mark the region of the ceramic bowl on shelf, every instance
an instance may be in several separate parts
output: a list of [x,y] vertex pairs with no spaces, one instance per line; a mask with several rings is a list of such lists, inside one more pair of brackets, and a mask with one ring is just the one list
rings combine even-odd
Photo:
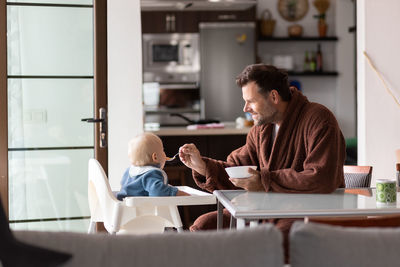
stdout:
[[290,25],[288,28],[288,33],[289,37],[301,37],[303,32],[303,28],[302,26],[298,24],[293,24],[295,25]]
[[252,174],[248,172],[248,169],[251,168],[255,170],[257,169],[257,166],[234,166],[236,167],[231,167],[225,168],[225,169],[227,173],[230,178],[247,178],[251,176]]

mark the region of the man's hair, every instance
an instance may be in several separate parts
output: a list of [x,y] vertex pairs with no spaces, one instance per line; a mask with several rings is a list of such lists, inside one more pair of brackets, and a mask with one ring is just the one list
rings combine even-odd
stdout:
[[257,84],[260,94],[267,95],[271,90],[276,90],[282,98],[283,101],[289,101],[291,98],[291,93],[289,88],[288,79],[288,75],[286,71],[277,68],[271,65],[259,64],[254,64],[246,67],[236,78],[236,82],[239,87],[242,87],[253,81]]
[[153,164],[152,154],[154,153],[159,146],[162,146],[162,142],[160,138],[156,135],[151,133],[144,133],[136,136],[129,141],[128,148],[128,155],[132,165],[139,166],[143,166]]

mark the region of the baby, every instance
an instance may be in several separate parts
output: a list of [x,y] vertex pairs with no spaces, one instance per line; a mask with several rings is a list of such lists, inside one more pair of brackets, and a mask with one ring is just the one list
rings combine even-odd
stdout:
[[135,137],[129,142],[128,149],[128,154],[131,164],[131,165],[125,172],[121,181],[121,189],[117,194],[117,198],[121,201],[124,197],[131,196],[183,196],[190,195],[168,184],[167,174],[163,170],[167,158],[164,151],[162,142],[160,138],[154,134],[150,133],[144,133]]

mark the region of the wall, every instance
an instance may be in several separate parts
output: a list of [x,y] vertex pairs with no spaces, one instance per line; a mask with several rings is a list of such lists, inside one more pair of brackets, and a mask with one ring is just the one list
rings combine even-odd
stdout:
[[[293,24],[300,24],[303,28],[303,36],[317,36],[318,33],[317,28],[317,20],[313,16],[318,14],[317,10],[312,4],[312,0],[306,0],[309,4],[309,8],[307,14],[301,20],[294,22],[290,22],[283,19],[280,15],[278,9],[278,0],[270,1],[272,0],[258,0],[257,7],[257,17],[261,18],[262,13],[265,9],[269,9],[271,11],[273,19],[276,19],[276,24],[274,34],[273,36],[278,37],[287,37],[287,27]],[[327,36],[331,36],[335,35],[335,10],[336,2],[335,0],[331,0],[331,4],[329,8],[326,13],[326,21],[328,25],[328,29]]]
[[336,18],[335,22],[336,34],[339,38],[336,49],[336,66],[339,73],[336,82],[336,109],[335,114],[339,122],[340,127],[345,137],[354,137],[357,135],[356,130],[357,126],[356,101],[356,81],[355,66],[356,62],[355,55],[356,54],[355,47],[356,33],[349,33],[348,29],[355,25],[355,6],[352,0],[336,0]]
[[[310,101],[318,102],[326,106],[335,113],[343,133],[345,137],[356,137],[355,89],[354,84],[355,79],[354,68],[354,35],[348,33],[348,27],[353,26],[354,22],[354,5],[352,1],[348,0],[332,0],[329,8],[326,14],[326,19],[328,26],[327,36],[338,36],[339,42],[320,42],[324,60],[324,70],[332,71],[337,70],[340,76],[334,77],[291,77],[300,81],[302,85],[303,93],[308,97]],[[262,13],[265,9],[269,9],[276,22],[274,37],[288,37],[287,28],[293,24],[300,24],[303,28],[303,36],[318,36],[317,27],[317,20],[313,16],[319,13],[309,0],[309,10],[305,17],[296,22],[289,22],[283,19],[278,12],[277,1],[273,1],[259,0],[257,7],[258,18],[261,18]],[[270,54],[291,54],[294,58],[296,71],[301,71],[303,67],[304,55],[305,51],[315,51],[317,47],[318,42],[313,41],[309,42],[259,42],[258,47],[258,53],[261,59],[265,63],[272,63]]]
[[119,183],[123,173],[129,164],[127,156],[127,143],[131,137],[143,131],[142,96],[142,74],[140,5],[140,1],[120,0],[108,0],[108,93],[109,145],[108,149],[109,167],[109,178],[111,186],[114,190],[119,190]]
[[366,51],[377,68],[382,74],[389,87],[393,90],[398,99],[400,95],[400,77],[398,73],[398,64],[400,57],[398,46],[400,39],[397,28],[400,23],[398,12],[400,8],[400,1],[396,0],[375,1],[359,0],[357,4],[358,35],[357,39],[358,75],[357,79],[358,85],[358,93],[357,97],[358,103],[358,165],[373,165],[373,177],[372,186],[377,178],[395,178],[395,149],[400,149],[400,108],[392,99],[377,76],[367,62],[362,51]]

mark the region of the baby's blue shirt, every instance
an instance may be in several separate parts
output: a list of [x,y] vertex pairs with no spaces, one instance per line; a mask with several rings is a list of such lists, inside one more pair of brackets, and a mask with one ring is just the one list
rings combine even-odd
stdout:
[[117,194],[117,198],[121,201],[124,197],[131,196],[176,196],[178,189],[168,184],[167,177],[165,173],[162,169],[151,166],[146,166],[142,167],[130,166],[125,172],[122,178],[121,183],[121,190]]

